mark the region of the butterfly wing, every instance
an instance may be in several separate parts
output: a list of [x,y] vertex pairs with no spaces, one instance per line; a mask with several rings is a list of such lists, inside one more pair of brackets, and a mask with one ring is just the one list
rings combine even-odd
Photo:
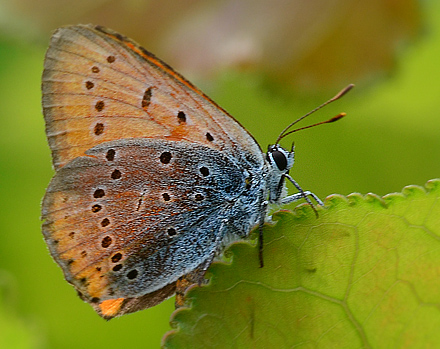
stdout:
[[104,143],[87,151],[85,156],[76,158],[59,170],[49,185],[43,204],[43,234],[54,258],[63,270],[67,281],[73,284],[83,299],[97,306],[110,299],[138,298],[150,293],[149,304],[156,298],[158,289],[160,296],[169,295],[177,278],[194,270],[215,253],[222,235],[227,232],[228,227],[224,226],[224,219],[229,217],[228,209],[239,194],[245,190],[245,178],[241,168],[230,158],[214,149],[193,143],[148,139],[125,139]]
[[[176,288],[175,278],[164,277],[161,283],[149,286],[140,278],[147,269],[152,276],[159,269],[152,255],[155,249],[176,257],[181,252],[169,251],[170,237],[164,224],[168,220],[179,227],[181,234],[172,239],[188,249],[196,244],[197,226],[192,223],[208,224],[197,219],[197,213],[209,221],[208,227],[201,230],[207,239],[197,258],[185,257],[184,269],[175,270],[180,261],[168,261],[166,266],[170,273],[177,275],[193,270],[216,247],[214,236],[221,228],[215,219],[218,202],[194,202],[194,195],[183,205],[162,197],[170,181],[136,150],[127,138],[134,138],[166,141],[185,142],[187,146],[202,145],[236,160],[251,169],[260,169],[264,161],[259,146],[244,128],[221,108],[174,70],[132,41],[106,28],[80,25],[58,29],[54,34],[46,56],[42,83],[44,112],[47,135],[57,173],[47,191],[43,204],[43,232],[53,257],[63,269],[66,279],[75,286],[81,297],[90,303],[101,316],[109,318],[155,305],[172,295]],[[161,180],[165,186],[153,194],[147,184],[150,179]],[[181,176],[174,181],[180,185],[186,181],[182,176],[186,171],[183,167],[173,174]],[[123,163],[120,154],[126,148],[130,162]],[[204,205],[202,211],[193,209],[191,205]],[[138,256],[149,262],[135,264]],[[142,270],[134,268],[128,269],[130,265],[142,266]],[[139,166],[139,159],[144,159],[143,166]],[[177,191],[173,195],[187,195]]]
[[131,137],[162,138],[188,141],[207,145],[233,155],[245,151],[262,160],[261,150],[253,138],[240,124],[193,85],[166,64],[128,38],[102,27],[78,25],[59,29],[54,33],[46,56],[42,81],[43,99],[43,110],[46,122],[46,131],[53,158],[54,168],[58,169],[78,156],[84,155],[85,151],[102,142]]

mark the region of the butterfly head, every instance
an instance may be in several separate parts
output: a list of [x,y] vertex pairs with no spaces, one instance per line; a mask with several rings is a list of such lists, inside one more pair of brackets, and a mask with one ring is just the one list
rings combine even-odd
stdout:
[[268,150],[266,154],[266,160],[268,165],[269,171],[268,183],[269,195],[269,202],[278,202],[284,195],[284,189],[285,175],[288,174],[294,163],[294,147],[289,151],[277,144],[273,145],[269,145]]
[[266,154],[266,159],[270,165],[273,171],[281,176],[281,175],[289,172],[294,163],[294,146],[292,145],[291,151],[286,150],[276,143],[275,145],[269,145],[268,150]]

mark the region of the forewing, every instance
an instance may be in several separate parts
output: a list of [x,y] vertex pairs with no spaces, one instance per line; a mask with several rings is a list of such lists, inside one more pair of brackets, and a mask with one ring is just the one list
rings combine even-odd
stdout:
[[84,155],[86,150],[102,142],[125,138],[139,137],[181,140],[203,144],[236,156],[246,156],[250,154],[259,158],[256,162],[262,162],[260,148],[249,133],[237,122],[204,94],[166,64],[129,39],[102,27],[78,25],[59,29],[54,33],[46,56],[42,81],[43,99],[43,111],[45,116],[47,136],[52,152],[55,169],[60,168],[75,158]]

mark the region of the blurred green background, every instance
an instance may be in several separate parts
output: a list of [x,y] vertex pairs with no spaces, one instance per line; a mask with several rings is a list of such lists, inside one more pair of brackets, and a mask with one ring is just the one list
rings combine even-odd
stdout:
[[98,317],[91,308],[77,297],[73,288],[64,281],[60,270],[50,257],[40,231],[40,200],[53,173],[40,104],[40,82],[45,50],[52,30],[61,25],[91,22],[104,25],[132,37],[192,80],[218,103],[238,119],[256,138],[264,150],[287,124],[333,95],[350,82],[358,86],[344,98],[309,118],[305,124],[323,120],[344,111],[349,115],[337,123],[297,133],[282,143],[288,147],[293,139],[296,145],[296,163],[291,173],[302,187],[313,191],[322,198],[332,193],[371,192],[381,195],[401,190],[404,185],[421,184],[440,175],[440,3],[433,1],[372,1],[365,4],[349,0],[334,1],[330,7],[326,1],[244,1],[223,2],[209,1],[100,1],[91,6],[88,2],[50,1],[0,1],[0,343],[0,347],[73,348],[126,346],[131,348],[158,347],[162,336],[170,328],[168,323],[173,307],[173,298],[151,309],[107,322]]

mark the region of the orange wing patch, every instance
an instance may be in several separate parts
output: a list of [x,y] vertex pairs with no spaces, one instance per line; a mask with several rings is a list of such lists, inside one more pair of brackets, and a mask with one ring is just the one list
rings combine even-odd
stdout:
[[108,300],[104,301],[98,305],[100,314],[105,318],[112,318],[118,315],[121,311],[122,306],[124,301],[124,298],[120,298],[116,299]]

